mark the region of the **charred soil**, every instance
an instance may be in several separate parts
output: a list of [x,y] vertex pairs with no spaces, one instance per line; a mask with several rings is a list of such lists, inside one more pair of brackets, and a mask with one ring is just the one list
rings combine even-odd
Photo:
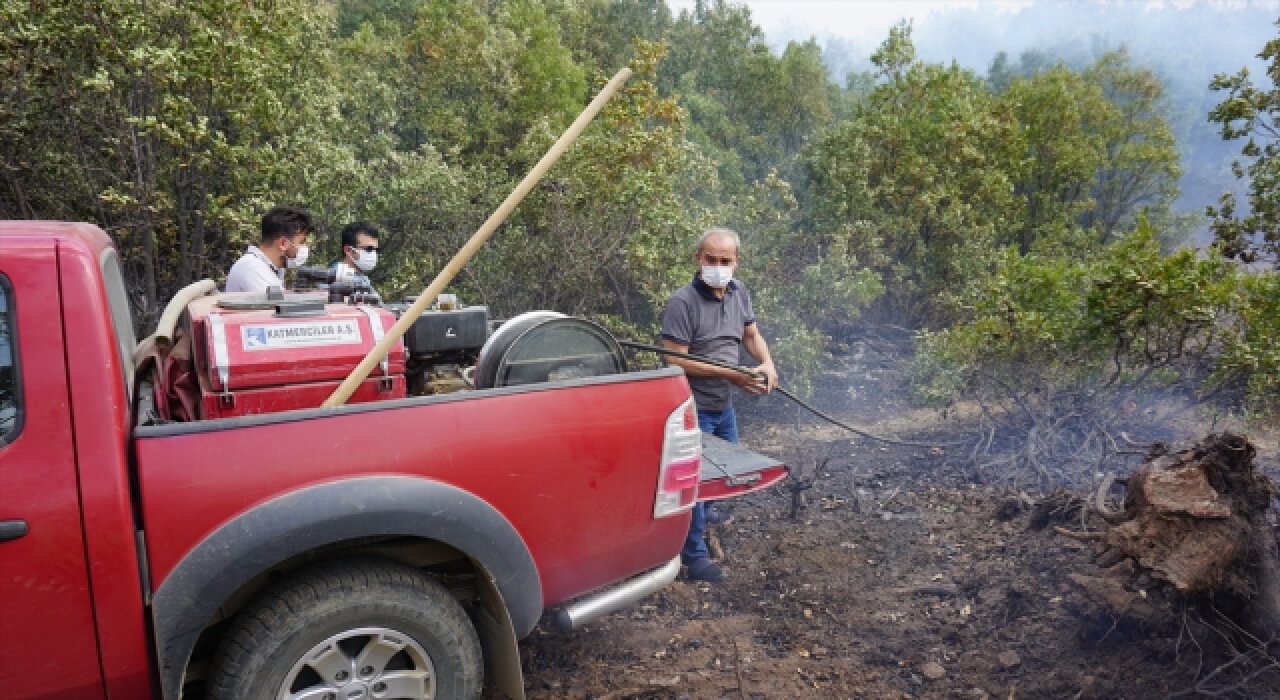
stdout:
[[[797,472],[790,483],[731,502],[732,521],[712,527],[712,550],[721,549],[728,580],[716,585],[680,581],[635,607],[568,634],[540,628],[521,644],[529,697],[538,698],[1049,698],[1280,697],[1279,646],[1231,622],[1233,601],[1200,593],[1189,595],[1115,557],[1100,537],[1107,525],[1080,510],[1089,493],[1028,494],[1009,478],[978,469],[960,448],[885,446],[857,438],[765,397],[740,403],[742,433],[751,448],[786,459]],[[965,436],[964,422],[910,409],[886,387],[905,386],[896,362],[856,353],[833,370],[819,390],[818,405],[845,421],[899,436],[949,443]],[[1262,445],[1257,470],[1275,477],[1274,446]],[[1184,440],[1189,444],[1211,430],[1192,421]],[[1263,525],[1274,540],[1274,516]]]

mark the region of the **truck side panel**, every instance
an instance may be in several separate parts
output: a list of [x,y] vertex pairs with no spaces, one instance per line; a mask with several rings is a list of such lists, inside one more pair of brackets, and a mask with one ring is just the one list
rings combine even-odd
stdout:
[[478,496],[502,513],[524,540],[536,563],[546,607],[667,562],[678,552],[688,525],[687,513],[654,521],[652,513],[663,427],[661,420],[688,397],[687,385],[677,369],[555,385],[540,385],[246,419],[235,419],[140,430],[136,447],[153,587],[161,584],[186,553],[224,524],[256,506],[287,493],[315,485],[363,476],[402,476],[441,482]]
[[7,238],[0,252],[0,313],[5,313],[6,361],[16,364],[14,391],[4,405],[21,408],[21,413],[6,411],[0,426],[0,487],[5,495],[0,505],[0,518],[14,528],[25,525],[26,533],[0,543],[0,684],[0,695],[9,698],[100,698],[104,696],[92,610],[76,473],[76,447],[73,437],[63,333],[60,316],[55,247],[47,240]]
[[369,476],[330,482],[295,491],[259,505],[222,526],[183,557],[158,588],[152,604],[162,685],[167,697],[177,697],[184,669],[203,626],[190,621],[207,620],[247,580],[300,552],[313,550],[333,542],[369,537],[415,536],[443,542],[469,553],[497,581],[502,582],[513,627],[523,632],[532,628],[542,613],[542,596],[536,568],[522,539],[501,514],[479,498],[446,483],[414,477]]

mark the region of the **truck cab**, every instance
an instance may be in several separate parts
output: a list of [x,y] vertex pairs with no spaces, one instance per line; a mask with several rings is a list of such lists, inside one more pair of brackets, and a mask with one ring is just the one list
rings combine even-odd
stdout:
[[116,253],[95,227],[47,223],[23,224],[21,236],[6,232],[0,238],[0,478],[8,495],[0,509],[0,595],[0,629],[4,630],[0,663],[0,686],[15,697],[84,698],[107,696],[103,668],[112,669],[112,694],[121,697],[149,697],[151,676],[144,611],[146,595],[136,543],[128,455],[133,335],[126,293]]

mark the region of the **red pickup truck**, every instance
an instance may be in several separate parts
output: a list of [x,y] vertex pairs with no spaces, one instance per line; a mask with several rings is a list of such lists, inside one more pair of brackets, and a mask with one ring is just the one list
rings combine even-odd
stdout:
[[[523,693],[516,643],[543,618],[569,628],[630,603],[675,579],[693,498],[724,498],[767,486],[786,476],[785,465],[699,437],[689,387],[678,368],[591,375],[562,373],[544,381],[439,393],[417,390],[337,408],[272,408],[243,392],[238,405],[219,346],[194,342],[199,385],[218,406],[258,406],[257,412],[206,412],[184,420],[157,420],[151,375],[137,370],[127,292],[116,253],[105,233],[87,224],[0,221],[0,555],[0,695],[6,698],[271,698],[320,699],[472,697],[486,685],[517,698]],[[309,344],[282,331],[259,338],[244,327],[244,342]],[[213,333],[236,319],[235,312],[204,309]],[[319,318],[349,318],[350,305],[321,304]],[[194,302],[181,316],[194,335]],[[503,371],[529,370],[513,359]],[[404,356],[389,371],[406,371]]]

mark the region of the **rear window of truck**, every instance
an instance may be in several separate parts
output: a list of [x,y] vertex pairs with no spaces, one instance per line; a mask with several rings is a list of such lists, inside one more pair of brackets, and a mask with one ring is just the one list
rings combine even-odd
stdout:
[[100,261],[111,318],[115,333],[118,354],[123,375],[126,395],[132,396],[134,375],[133,352],[136,342],[127,291],[121,271],[119,259],[114,249],[107,248],[103,253]]
[[17,369],[17,346],[14,329],[14,320],[12,286],[4,275],[0,274],[0,447],[12,441],[20,431],[22,420],[22,404]]

